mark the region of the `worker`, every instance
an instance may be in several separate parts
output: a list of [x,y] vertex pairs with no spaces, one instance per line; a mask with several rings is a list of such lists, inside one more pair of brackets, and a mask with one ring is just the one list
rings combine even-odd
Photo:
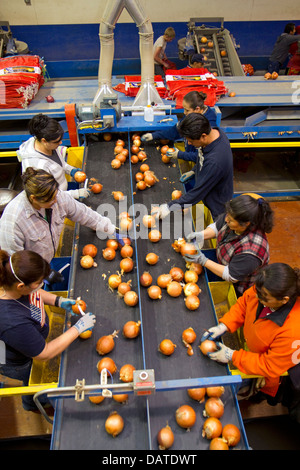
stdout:
[[[287,65],[287,75],[299,75],[300,73],[300,42],[296,43],[294,43],[290,46],[289,51],[290,60],[289,61]],[[296,26],[296,34],[299,35],[300,33],[300,25]]]
[[[67,147],[61,145],[64,131],[60,124],[54,119],[42,114],[37,114],[29,121],[29,131],[32,137],[22,144],[17,152],[18,159],[22,164],[22,173],[30,166],[37,169],[41,169],[51,174],[58,181],[60,190],[66,191],[68,186],[65,174],[69,174],[72,178],[77,171],[81,171],[81,168],[76,168],[70,165],[65,161],[66,155]],[[69,190],[69,192],[76,199],[89,197],[90,191],[85,188]]]
[[[42,280],[50,273],[50,266],[38,253],[27,250],[19,251],[10,256],[6,251],[0,249],[0,339],[5,345],[5,357],[0,366],[0,373],[10,378],[21,380],[27,387],[33,359],[39,361],[46,361],[59,355],[83,332],[93,328],[96,320],[95,314],[88,313],[79,318],[77,322],[62,334],[49,342],[46,341],[49,333],[49,321],[44,305],[57,306],[71,311],[71,306],[75,301],[58,296],[42,289]],[[37,410],[31,395],[23,395],[22,400],[24,409],[31,411]]]
[[165,30],[164,34],[159,37],[155,42],[153,48],[154,57],[155,75],[161,75],[163,78],[165,74],[165,69],[176,68],[175,64],[169,60],[165,52],[167,44],[172,41],[175,37],[175,31],[173,27],[169,27]]
[[294,374],[295,369],[299,371],[300,364],[299,353],[300,324],[299,320],[300,310],[300,270],[283,263],[272,263],[260,269],[255,280],[255,284],[246,291],[219,321],[218,325],[208,329],[201,338],[201,342],[207,339],[216,340],[226,332],[232,333],[243,326],[246,344],[244,349],[234,350],[217,341],[218,350],[208,355],[210,359],[223,363],[231,361],[238,370],[249,376],[259,376],[261,385],[261,397],[270,399],[270,404],[274,404],[275,398],[279,396],[280,377],[287,371],[293,371],[293,385],[298,391],[298,404],[299,406],[300,375]]
[[202,54],[198,53],[195,53],[191,55],[190,62],[190,66],[187,67],[194,68],[203,68],[207,59],[207,57]]
[[197,262],[213,273],[225,280],[233,283],[238,298],[247,289],[254,284],[255,276],[259,268],[265,265],[269,262],[269,246],[266,234],[271,232],[273,227],[273,212],[268,202],[260,196],[253,193],[241,195],[227,202],[225,206],[227,212],[218,217],[216,221],[201,232],[193,232],[187,236],[187,240],[197,240],[201,248],[204,240],[207,240],[216,238],[217,242],[216,252],[217,262],[207,258],[203,252],[193,255],[186,255],[185,260],[189,262]]
[[115,227],[109,218],[102,216],[97,212],[76,200],[66,191],[60,191],[58,181],[50,174],[42,170],[38,170],[28,167],[22,176],[24,190],[7,205],[0,220],[0,247],[10,254],[23,249],[28,249],[39,253],[49,264],[56,253],[65,218],[72,220],[97,231],[99,237],[111,235],[115,232]]
[[276,72],[279,73],[280,69],[284,64],[288,57],[290,45],[300,40],[300,34],[295,35],[296,28],[294,23],[288,23],[285,27],[284,31],[277,39],[272,52],[269,60],[268,71],[270,73]]
[[187,139],[188,144],[192,145],[198,149],[197,161],[194,167],[189,173],[195,176],[195,185],[180,198],[161,205],[155,209],[155,215],[162,219],[169,215],[170,211],[179,206],[182,208],[194,205],[201,201],[210,211],[214,220],[225,211],[225,203],[233,197],[233,157],[228,138],[222,130],[216,127],[212,128],[208,120],[201,113],[190,113],[179,123],[178,130],[181,136]]

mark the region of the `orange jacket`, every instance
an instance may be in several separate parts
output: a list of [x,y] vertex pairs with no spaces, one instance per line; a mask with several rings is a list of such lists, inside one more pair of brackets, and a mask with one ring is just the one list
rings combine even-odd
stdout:
[[237,302],[219,321],[223,323],[227,326],[230,332],[236,331],[240,326],[244,325],[244,335],[249,352],[243,349],[234,352],[232,358],[233,364],[242,372],[248,375],[256,375],[265,377],[266,381],[266,385],[261,389],[264,393],[275,396],[279,386],[281,375],[300,361],[300,298],[299,296],[293,306],[286,304],[284,313],[278,320],[278,313],[263,319],[256,319],[257,311],[259,304],[254,287],[250,287]]

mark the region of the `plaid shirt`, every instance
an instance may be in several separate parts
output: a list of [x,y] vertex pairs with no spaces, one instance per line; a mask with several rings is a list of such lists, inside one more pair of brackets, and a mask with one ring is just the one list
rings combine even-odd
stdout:
[[[216,253],[218,262],[226,266],[230,263],[231,259],[236,255],[241,254],[249,254],[257,257],[261,262],[261,266],[266,265],[269,261],[269,245],[266,236],[262,231],[258,230],[254,232],[250,231],[247,231],[240,235],[236,235],[233,231],[231,231],[226,222],[218,232]],[[251,273],[242,280],[236,283],[235,286],[236,290],[241,294],[247,289],[254,284],[254,281],[257,270]]]
[[63,229],[65,217],[95,230],[109,227],[111,234],[115,228],[108,218],[102,216],[97,212],[91,209],[84,204],[75,200],[68,192],[59,190],[57,194],[57,201],[52,207],[52,214],[50,223],[35,209],[28,200],[24,190],[8,204],[5,209],[0,220],[0,247],[10,254],[24,249],[38,252],[46,261],[50,262],[55,255],[58,246],[61,233]]

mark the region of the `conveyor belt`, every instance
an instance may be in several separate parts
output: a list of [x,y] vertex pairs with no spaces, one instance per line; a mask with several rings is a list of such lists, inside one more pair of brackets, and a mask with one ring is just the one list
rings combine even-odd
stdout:
[[[172,249],[170,239],[164,239],[155,244],[138,238],[133,244],[135,248],[134,262],[135,266],[133,273],[124,274],[124,280],[132,279],[132,287],[139,295],[139,304],[135,307],[127,307],[122,299],[108,289],[107,280],[109,275],[119,270],[120,253],[114,261],[105,261],[101,255],[106,242],[98,239],[92,231],[80,226],[77,256],[74,272],[74,297],[80,296],[88,303],[88,309],[97,315],[97,322],[90,340],[76,340],[62,356],[59,386],[75,385],[76,380],[84,379],[88,385],[100,383],[96,365],[100,357],[94,349],[99,336],[112,333],[116,329],[120,331],[127,320],[142,320],[142,334],[134,340],[126,340],[120,332],[115,348],[108,356],[115,360],[118,368],[127,363],[132,364],[138,369],[154,369],[156,381],[184,379],[203,377],[211,378],[228,375],[228,368],[203,357],[197,347],[204,329],[216,323],[205,276],[199,278],[201,306],[197,311],[191,312],[186,309],[183,296],[172,299],[164,290],[162,299],[155,301],[149,299],[146,288],[139,285],[138,280],[141,273],[147,269],[152,275],[155,284],[158,275],[167,272],[175,265],[185,269],[184,259]],[[168,422],[175,435],[174,449],[207,449],[210,443],[201,437],[201,430],[204,419],[202,415],[203,406],[191,400],[184,389],[175,391],[159,392],[148,397],[137,397],[130,393],[128,405],[121,405],[106,397],[100,405],[94,405],[87,399],[79,404],[72,399],[59,399],[53,430],[52,448],[60,449],[157,449],[156,433]],[[147,162],[160,180],[156,185],[143,191],[136,190],[134,177],[140,165],[131,165],[128,160],[120,170],[111,170],[110,163],[113,155],[114,141],[89,144],[86,168],[88,176],[95,176],[103,185],[103,191],[98,195],[91,196],[86,203],[96,209],[100,203],[110,203],[118,207],[111,194],[113,190],[121,190],[128,198],[128,205],[145,204],[150,214],[150,204],[167,202],[174,188],[180,189],[178,166],[161,163],[160,152],[150,143],[145,149],[148,156]],[[242,431],[242,440],[237,448],[247,448],[247,443],[233,391],[228,385],[224,396],[225,414],[221,421],[236,423]],[[175,423],[175,410],[184,403],[191,405],[197,413],[197,423],[188,434]],[[121,435],[113,439],[105,432],[104,423],[109,413],[114,410],[119,411],[126,423]],[[87,243],[94,243],[98,246],[97,267],[85,271],[78,265],[82,247]],[[198,335],[194,349],[194,355],[189,357],[181,340],[181,332],[191,325]],[[169,357],[163,356],[158,350],[159,342],[165,338],[170,338],[177,345],[175,353]],[[150,250],[159,254],[160,260],[156,266],[148,266],[145,261],[145,256]],[[117,372],[113,380],[120,383]]]

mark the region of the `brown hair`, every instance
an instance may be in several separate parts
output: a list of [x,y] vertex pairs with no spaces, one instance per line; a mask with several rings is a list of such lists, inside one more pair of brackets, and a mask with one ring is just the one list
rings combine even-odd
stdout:
[[[48,276],[50,272],[50,264],[42,258],[38,253],[28,250],[24,250],[16,252],[10,257],[6,251],[0,249],[0,286],[7,287],[11,287],[20,280],[26,285],[36,282]],[[10,264],[10,260],[13,268],[13,272],[10,265]]]
[[33,195],[39,201],[43,203],[50,202],[54,198],[59,186],[58,183],[52,175],[43,170],[37,169],[37,170],[31,167],[28,167],[22,176],[23,186],[28,199],[30,202],[30,196]]

